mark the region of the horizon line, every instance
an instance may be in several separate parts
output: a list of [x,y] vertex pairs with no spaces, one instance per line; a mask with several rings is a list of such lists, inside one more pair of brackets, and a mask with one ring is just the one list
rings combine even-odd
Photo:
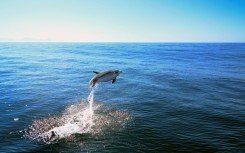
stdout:
[[189,44],[187,43],[199,44],[197,43],[204,44],[225,44],[223,43],[230,44],[244,44],[245,42],[231,42],[227,41],[226,43],[226,41],[222,42],[216,41],[218,42],[208,42],[202,41],[204,42],[199,41],[193,42],[195,41],[191,42],[192,41],[188,42],[180,41],[181,42],[175,41],[177,42],[172,41],[174,42],[153,42],[149,41],[143,42],[144,41],[140,42],[142,41],[136,42],[125,42],[127,41],[123,42],[98,42],[94,41],[94,42],[91,41],[87,42],[83,41],[85,42],[67,41],[0,41],[0,43],[116,43],[114,44],[118,43],[133,44],[140,43],[144,44],[142,43],[152,43],[152,44],[156,43],[169,44],[174,43],[172,44],[178,43]]
[[160,42],[156,41],[139,41],[131,42],[117,41],[119,42],[115,41],[116,42],[104,41],[105,42],[101,41],[87,41],[89,42],[84,41],[78,42],[80,41],[0,41],[0,43],[245,43],[245,42],[241,42],[239,41],[235,42],[231,41],[216,41],[212,42],[206,41],[185,41],[187,42],[183,41],[175,41],[177,42],[171,41],[169,42],[165,41],[161,41],[163,42],[159,41]]

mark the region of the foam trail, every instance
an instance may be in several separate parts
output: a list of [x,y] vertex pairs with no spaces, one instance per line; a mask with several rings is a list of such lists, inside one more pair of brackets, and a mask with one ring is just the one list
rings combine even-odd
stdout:
[[92,116],[94,113],[93,107],[94,97],[94,90],[93,88],[90,92],[90,93],[87,99],[89,103],[89,107],[90,113]]

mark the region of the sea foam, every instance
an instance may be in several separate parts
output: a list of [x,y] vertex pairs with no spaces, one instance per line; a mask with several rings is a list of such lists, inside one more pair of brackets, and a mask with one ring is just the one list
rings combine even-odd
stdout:
[[39,120],[34,121],[25,132],[24,136],[29,138],[38,140],[39,141],[43,141],[49,143],[57,141],[61,139],[71,138],[75,134],[97,134],[102,132],[106,129],[116,129],[116,127],[120,128],[124,126],[130,118],[130,115],[125,111],[120,110],[110,109],[103,104],[94,104],[94,97],[95,89],[92,89],[87,99],[76,104],[72,105],[66,109],[64,113],[60,116],[56,116]]

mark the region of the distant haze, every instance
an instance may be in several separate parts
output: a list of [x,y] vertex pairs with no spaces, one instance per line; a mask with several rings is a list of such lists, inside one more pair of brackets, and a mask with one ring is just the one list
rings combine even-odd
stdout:
[[245,0],[51,0],[0,0],[0,42],[245,42]]

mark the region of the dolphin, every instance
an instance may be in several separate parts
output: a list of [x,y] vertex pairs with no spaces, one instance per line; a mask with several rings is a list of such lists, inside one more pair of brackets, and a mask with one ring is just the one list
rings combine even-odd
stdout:
[[107,82],[111,80],[112,80],[112,83],[115,83],[116,79],[116,77],[122,72],[118,70],[109,70],[107,71],[99,73],[101,72],[92,71],[96,74],[92,79],[91,79],[89,83],[90,87],[91,90],[97,82]]

